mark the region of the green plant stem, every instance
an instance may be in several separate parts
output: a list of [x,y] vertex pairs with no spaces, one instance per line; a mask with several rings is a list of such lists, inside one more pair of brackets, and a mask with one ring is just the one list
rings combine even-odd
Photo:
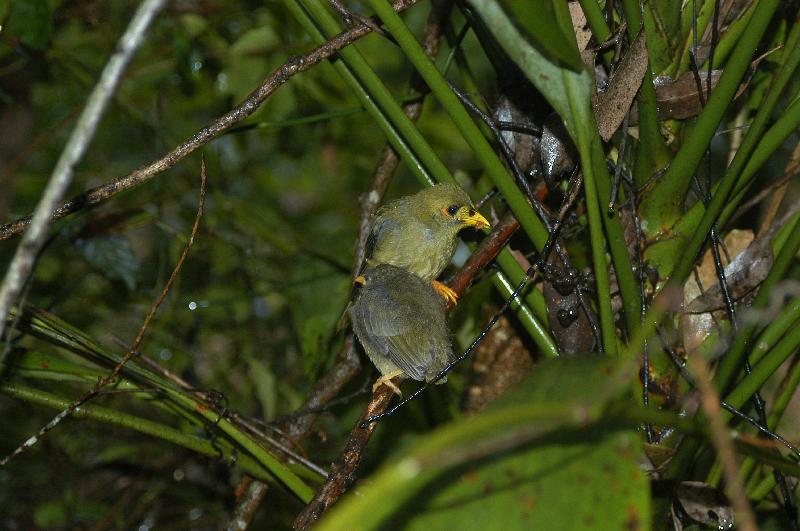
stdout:
[[[792,366],[781,382],[779,390],[774,399],[771,410],[767,419],[767,427],[773,430],[777,429],[788,405],[800,385],[800,364],[796,359]],[[755,468],[756,462],[754,459],[748,458],[743,461],[740,472],[742,478],[747,478]],[[751,480],[755,479],[755,475],[752,479]]]
[[753,365],[759,362],[763,357],[790,328],[800,320],[800,298],[794,298],[785,306],[777,317],[770,321],[770,323],[753,343],[753,348],[749,357],[750,363]]
[[762,359],[758,364],[753,367],[751,373],[744,377],[724,399],[727,403],[736,408],[742,408],[777,369],[785,361],[800,347],[800,328],[795,328],[782,338]]
[[642,311],[639,284],[635,276],[624,233],[619,216],[605,213],[602,198],[611,197],[611,178],[608,171],[602,146],[598,136],[592,144],[595,185],[597,190],[602,219],[606,232],[606,240],[610,251],[622,303],[625,323],[628,337],[634,335],[640,326]]
[[[230,449],[212,445],[209,441],[194,436],[188,435],[171,427],[146,419],[115,410],[93,405],[84,405],[74,411],[72,416],[76,418],[96,420],[108,424],[128,428],[186,448],[209,457],[218,458],[229,463],[234,457]],[[59,410],[65,410],[72,401],[31,387],[9,382],[0,384],[0,392],[12,397],[32,403]],[[249,474],[260,479],[273,481],[273,476],[263,466],[246,454],[236,456],[236,465]]]
[[677,49],[677,53],[675,57],[669,74],[676,78],[686,72],[690,63],[689,52],[694,43],[693,26],[696,17],[696,23],[699,42],[713,16],[713,13],[715,0],[697,0],[698,10],[696,16],[691,4],[686,2],[681,12],[681,19],[680,24],[681,35],[684,39],[681,47]]
[[[659,128],[655,91],[653,83],[652,64],[646,70],[637,98],[639,111],[639,146],[637,152],[637,160],[634,171],[634,182],[637,187],[643,187],[655,172],[661,168],[668,160],[668,152]],[[626,31],[631,42],[636,38],[640,31],[644,31],[640,14],[640,0],[622,0],[622,4],[627,27]]]
[[715,50],[713,69],[719,69],[724,63],[740,37],[745,30],[755,10],[756,3],[752,3],[743,14],[738,17],[734,22],[732,22],[721,36],[718,44]]
[[[750,375],[740,382],[726,399],[731,406],[739,408],[743,405],[742,398],[749,399],[766,379],[762,373],[770,366],[767,359],[772,360],[784,355],[788,356],[791,352],[785,352],[787,345],[791,346],[796,339],[800,341],[800,328],[796,328],[789,334],[784,336],[761,360]],[[777,283],[782,279],[800,247],[800,217],[798,217],[790,230],[790,237],[777,256],[767,277],[760,287],[752,306],[754,308],[763,308],[768,300],[770,293]],[[756,328],[754,323],[741,328],[728,352],[718,367],[714,380],[715,385],[721,394],[727,389],[740,370],[742,362]],[[682,477],[701,442],[691,438],[683,441],[667,470],[667,477],[672,478]],[[663,317],[665,304],[653,304],[649,313],[645,328],[654,327],[654,323]],[[759,374],[755,376],[756,368],[759,368]],[[781,350],[775,354],[780,345]]]
[[[600,203],[595,182],[594,165],[592,159],[593,150],[592,143],[598,141],[595,134],[590,128],[594,121],[585,119],[576,125],[579,151],[583,175],[583,179],[589,223],[592,258],[595,273],[595,279],[597,291],[601,333],[604,351],[611,355],[616,355],[616,333],[611,304],[611,297],[607,271],[605,244],[605,234],[600,212]],[[583,99],[582,93],[575,83],[573,76],[565,75],[564,82],[573,116],[586,117],[589,103]]]
[[[357,98],[384,133],[392,146],[409,166],[416,176],[430,184],[438,181],[447,180],[450,173],[442,161],[424,140],[414,124],[403,112],[401,108],[355,46],[351,45],[341,50],[339,54],[343,60],[333,62],[333,67],[351,88]],[[318,46],[340,31],[339,25],[325,7],[317,0],[286,0],[286,6],[312,38]],[[308,12],[314,16],[313,21]]]
[[[581,157],[587,208],[589,215],[590,235],[597,287],[604,347],[611,353],[617,353],[616,332],[610,303],[611,299],[607,276],[601,273],[607,268],[605,257],[605,245],[608,245],[615,271],[622,300],[624,320],[629,337],[638,327],[641,314],[641,303],[637,282],[634,276],[626,241],[618,217],[604,214],[604,199],[611,196],[611,180],[606,163],[606,159],[589,100],[590,82],[585,75],[576,75],[567,69],[561,69],[562,82],[566,92],[570,114],[574,120],[573,129],[575,133],[574,138]],[[570,19],[566,4],[555,1],[554,6],[557,17],[565,26]],[[574,33],[570,32],[572,42],[577,46]],[[605,241],[601,230],[605,229]]]
[[[709,204],[702,217],[693,228],[683,251],[667,281],[657,296],[644,319],[645,324],[636,340],[631,342],[630,348],[638,351],[646,338],[655,331],[655,324],[660,321],[671,304],[670,298],[678,293],[682,293],[683,285],[689,274],[713,224],[717,222],[719,216],[727,205],[730,196],[739,176],[739,171],[731,171],[739,155],[738,151],[729,170],[720,182]],[[686,153],[694,150],[692,137],[700,128],[696,128],[679,152],[680,164],[677,157],[668,171],[680,172],[674,169],[678,166],[683,166],[690,176],[703,153],[709,137],[697,151],[698,157],[694,165],[687,169],[686,165],[690,158]],[[752,23],[763,33],[763,27],[769,20],[776,7],[776,0],[764,0],[754,14]],[[735,54],[740,62],[740,55],[749,48],[752,35],[748,32],[738,44]],[[701,115],[701,119],[709,111],[715,92]],[[719,99],[715,102],[715,107],[720,106]],[[713,133],[712,127],[709,132]]]
[[762,500],[771,492],[772,492],[776,485],[776,481],[773,474],[768,474],[763,477],[762,481],[755,486],[748,494],[751,500],[755,502]]
[[[800,98],[794,100],[782,114],[780,118],[764,133],[736,183],[731,199],[727,202],[719,216],[718,225],[723,227],[735,212],[742,200],[746,197],[749,186],[753,184],[755,175],[769,158],[785,141],[792,134],[800,127]],[[702,202],[696,202],[674,227],[674,232],[681,235],[687,235],[692,233],[705,212]],[[713,194],[717,193],[719,185],[714,185]]]
[[[595,39],[599,43],[605,43],[611,36],[611,30],[606,21],[602,10],[599,4],[596,0],[580,0],[580,4]],[[614,53],[611,48],[602,53],[603,62],[609,68],[613,60]]]
[[800,383],[800,363],[795,361],[779,387],[779,391],[774,398],[771,410],[768,416],[768,426],[776,430],[791,400],[794,396]]
[[534,213],[527,201],[480,130],[439,71],[426,55],[418,42],[399,16],[385,0],[369,0],[370,4],[380,18],[389,32],[395,39],[407,58],[419,73],[455,124],[492,181],[498,189],[519,221],[522,228],[540,250],[548,239],[548,233],[541,221]]
[[[643,217],[643,228],[647,234],[652,236],[660,233],[680,216],[684,199],[692,178],[703,156],[734,96],[762,37],[778,5],[780,0],[762,0],[758,5],[748,26],[735,48],[717,85],[708,100],[695,125],[688,134],[667,170],[656,185],[649,191],[641,206]],[[751,126],[726,175],[732,182],[723,181],[713,199],[722,203],[728,199],[731,189],[752,149],[756,144],[761,133]],[[688,248],[692,253],[691,262],[708,234],[707,230],[698,230]]]
[[[194,397],[173,386],[171,382],[166,382],[158,375],[132,361],[125,366],[123,374],[136,382],[153,385],[181,409],[198,414],[213,423],[249,452],[255,459],[303,501],[307,502],[313,495],[312,489],[267,450],[256,441],[214,410]],[[87,336],[68,324],[42,311],[30,311],[26,310],[17,324],[20,330],[24,330],[73,352],[94,362],[114,366],[122,359],[118,356],[107,351]],[[12,312],[9,317],[13,319],[17,312]]]

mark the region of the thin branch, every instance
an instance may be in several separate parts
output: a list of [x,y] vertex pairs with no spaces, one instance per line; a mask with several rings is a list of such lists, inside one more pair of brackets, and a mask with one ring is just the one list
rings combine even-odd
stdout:
[[267,484],[261,481],[254,479],[249,476],[245,476],[237,489],[237,502],[233,516],[226,527],[226,531],[244,531],[250,524],[261,502],[265,496],[268,490]]
[[69,416],[81,406],[98,395],[103,388],[116,380],[126,364],[137,354],[150,324],[158,309],[167,296],[194,242],[204,210],[206,190],[206,176],[204,160],[201,164],[201,183],[198,209],[191,232],[190,236],[170,276],[160,294],[153,303],[138,332],[128,352],[106,376],[99,378],[96,384],[87,392],[54,417],[51,421],[40,429],[36,435],[30,438],[11,453],[0,461],[0,466],[4,466],[12,459],[34,445],[48,432],[54,428],[65,418]]
[[306,530],[312,527],[329,507],[338,500],[355,480],[355,474],[360,464],[363,452],[376,426],[375,423],[364,423],[371,417],[379,414],[386,409],[394,394],[388,386],[382,385],[376,389],[370,401],[352,430],[348,438],[341,456],[331,470],[325,483],[316,494],[314,498],[298,516],[293,525],[294,530]]
[[[308,70],[325,60],[330,58],[343,48],[370,33],[372,29],[362,24],[342,32],[305,55],[289,59],[274,71],[238,106],[197,132],[164,156],[129,174],[87,191],[65,202],[52,213],[53,219],[59,219],[84,208],[98,204],[124,191],[140,185],[172,167],[192,153],[241,121],[253,114],[274,92],[295,75]],[[22,233],[32,220],[27,216],[0,226],[0,240],[9,239]],[[396,0],[392,6],[396,11],[400,12],[414,5],[418,0]]]
[[[19,232],[29,225],[6,272],[0,292],[0,337],[3,337],[6,324],[6,318],[34,264],[35,257],[46,239],[52,213],[71,183],[75,167],[82,158],[95,134],[99,123],[131,58],[143,41],[149,25],[164,4],[164,0],[145,0],[139,7],[103,70],[52,173],[48,183],[32,217],[19,227]],[[0,370],[4,360],[0,358]]]
[[716,450],[721,463],[731,501],[739,518],[738,527],[744,531],[756,531],[758,528],[740,476],[733,443],[724,420],[721,415],[720,399],[711,383],[710,373],[703,360],[693,356],[690,362],[693,371],[696,376],[695,381],[700,392],[699,396],[702,408],[709,420],[710,434],[710,439]]

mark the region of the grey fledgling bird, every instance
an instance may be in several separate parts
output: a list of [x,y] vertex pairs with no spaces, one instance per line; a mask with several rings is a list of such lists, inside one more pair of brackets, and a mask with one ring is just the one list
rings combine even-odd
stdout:
[[[382,375],[373,388],[385,383],[399,393],[391,378],[403,375],[419,381],[431,381],[454,358],[452,346],[446,324],[444,301],[428,281],[400,268],[385,263],[365,269],[356,281],[360,286],[348,311],[353,329],[369,358]],[[445,376],[437,384],[447,381]]]

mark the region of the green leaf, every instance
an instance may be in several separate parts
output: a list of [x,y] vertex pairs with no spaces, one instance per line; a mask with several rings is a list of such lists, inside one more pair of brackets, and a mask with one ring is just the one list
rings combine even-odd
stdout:
[[297,254],[297,266],[290,277],[287,292],[292,301],[290,306],[292,318],[303,355],[305,368],[312,375],[330,358],[329,344],[345,305],[349,287],[349,276],[322,260],[302,254]]
[[558,529],[557,516],[567,515],[563,529],[573,528],[580,517],[580,528],[619,529],[632,522],[645,527],[649,521],[649,493],[646,476],[637,465],[642,450],[633,431],[618,429],[616,422],[605,419],[606,406],[623,392],[635,371],[631,362],[619,363],[618,359],[599,357],[545,362],[483,413],[447,425],[409,445],[413,449],[391,459],[354,495],[347,497],[318,525],[320,530],[349,529],[357,521],[361,530],[380,527],[439,528],[487,528],[482,523],[502,521],[502,529]]
[[641,442],[633,431],[602,432],[564,431],[545,438],[520,451],[508,453],[456,469],[418,494],[414,510],[403,512],[389,526],[411,530],[451,529],[461,527],[475,529],[547,529],[551,530],[594,529],[641,529],[649,518],[649,490],[647,476],[638,467],[637,460],[641,453]]
[[33,515],[34,521],[39,528],[59,528],[64,526],[68,523],[67,508],[63,500],[51,500],[43,503],[37,506]]
[[42,50],[46,48],[51,38],[53,31],[53,10],[52,3],[41,0],[19,0],[11,3],[11,8],[8,19],[7,28],[3,28],[12,36],[17,36],[22,43],[36,49]]
[[110,235],[76,240],[75,244],[89,263],[97,269],[99,273],[111,280],[118,280],[123,282],[130,291],[136,288],[141,266],[127,237],[120,235]]
[[572,69],[578,71],[583,69],[583,63],[573,41],[564,34],[552,5],[547,2],[531,2],[515,0],[501,0],[499,3],[512,17],[516,26],[528,42],[532,42],[546,55]]

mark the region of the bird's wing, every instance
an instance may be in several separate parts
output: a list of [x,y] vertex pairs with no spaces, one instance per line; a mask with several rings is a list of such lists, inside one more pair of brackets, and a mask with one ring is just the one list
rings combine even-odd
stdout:
[[[437,354],[444,353],[445,361],[450,356],[451,350],[442,316],[438,316],[414,303],[414,296],[400,296],[395,293],[384,299],[392,302],[388,305],[384,305],[384,312],[365,312],[359,316],[365,330],[373,339],[373,345],[379,348],[379,354],[387,358],[411,378],[422,381],[433,372],[435,375],[443,366],[438,368]],[[429,329],[433,325],[441,329],[435,332]]]
[[367,259],[371,258],[374,252],[381,244],[384,239],[390,234],[398,230],[401,227],[397,221],[386,215],[385,210],[380,209],[375,218],[366,242],[365,251],[365,256]]

